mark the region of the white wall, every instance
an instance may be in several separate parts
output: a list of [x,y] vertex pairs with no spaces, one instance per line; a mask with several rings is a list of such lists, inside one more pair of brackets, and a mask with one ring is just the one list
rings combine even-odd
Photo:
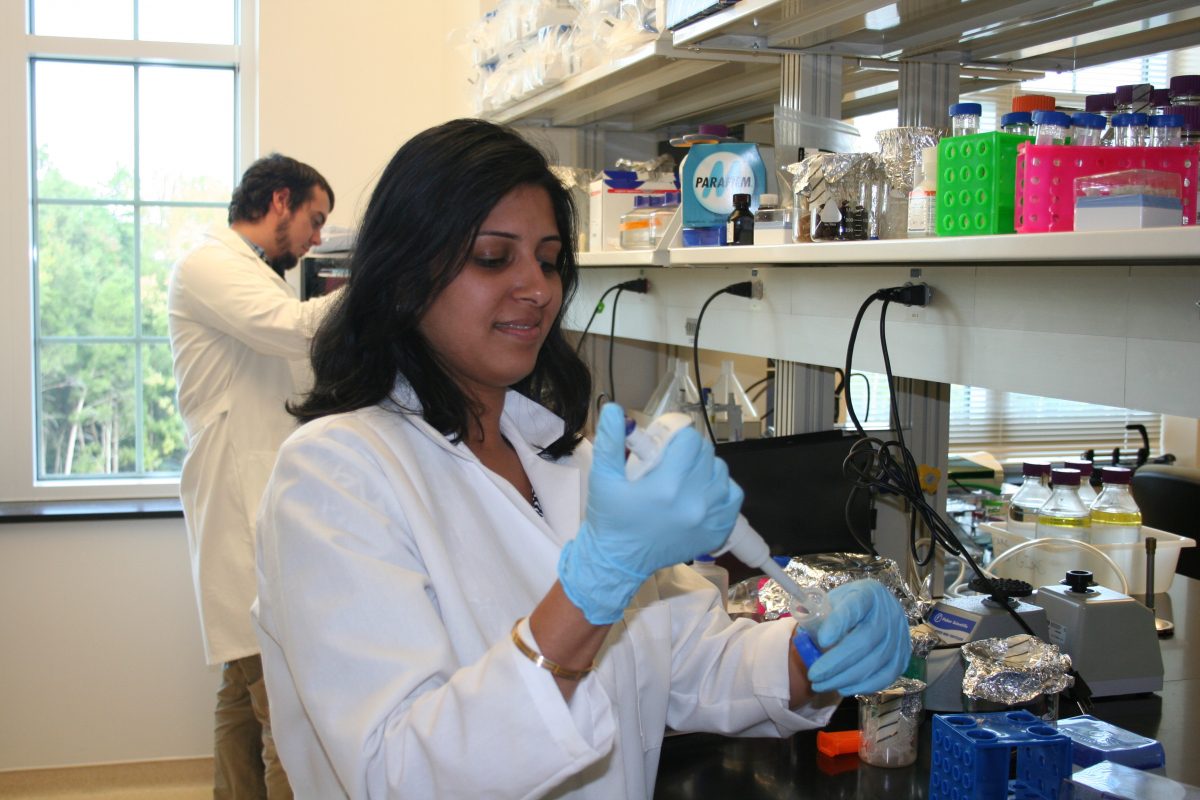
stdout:
[[[0,524],[0,770],[203,755],[211,754],[212,708],[219,675],[204,664],[182,520],[148,520],[127,522]],[[474,0],[415,3],[390,0],[260,0],[259,153],[278,150],[311,163],[331,181],[339,200],[331,221],[349,226],[379,171],[405,138],[427,127],[468,113],[465,57],[447,43],[450,31],[479,17],[479,3]],[[16,176],[7,186],[23,186],[23,136],[4,136],[3,175]],[[20,97],[5,89],[5,103],[23,103]],[[22,342],[27,332],[14,330],[10,342]],[[8,266],[24,270],[19,259]]]
[[470,114],[467,55],[453,43],[463,38],[453,35],[481,17],[479,0],[443,0],[439,3],[386,0],[261,0],[259,28],[260,154],[276,150],[313,165],[330,181],[337,199],[330,223],[349,226],[361,215],[377,177],[398,147],[411,136],[435,124]]

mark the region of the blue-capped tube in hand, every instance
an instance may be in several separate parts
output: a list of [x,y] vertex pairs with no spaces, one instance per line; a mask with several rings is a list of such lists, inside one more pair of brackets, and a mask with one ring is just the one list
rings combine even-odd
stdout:
[[877,692],[889,686],[905,669],[911,656],[911,646],[907,619],[897,599],[877,580],[863,579],[840,586],[829,592],[830,612],[817,629],[815,643],[823,653],[809,668],[808,677],[814,692],[836,691],[844,696]]

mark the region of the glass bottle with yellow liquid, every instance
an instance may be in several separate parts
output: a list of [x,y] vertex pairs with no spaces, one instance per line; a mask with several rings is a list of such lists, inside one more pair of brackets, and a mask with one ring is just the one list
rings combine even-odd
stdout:
[[1090,541],[1091,518],[1089,509],[1083,504],[1078,492],[1081,475],[1080,470],[1065,468],[1051,470],[1051,495],[1039,511],[1036,526],[1036,538],[1060,538]]
[[1104,486],[1091,507],[1091,539],[1094,544],[1136,543],[1139,539],[1142,520],[1142,516],[1131,492],[1132,470],[1120,467],[1104,467],[1101,471]]

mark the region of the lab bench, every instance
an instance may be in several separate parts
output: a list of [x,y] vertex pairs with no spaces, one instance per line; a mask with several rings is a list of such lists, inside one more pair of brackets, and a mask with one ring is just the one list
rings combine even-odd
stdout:
[[[671,736],[664,740],[655,795],[656,800],[813,800],[831,798],[922,800],[928,796],[931,720],[927,718],[922,728],[917,762],[908,768],[886,769],[865,765],[854,754],[830,758],[816,752],[816,731],[801,732],[788,739],[739,739],[710,734],[686,734]],[[1165,776],[1184,783],[1200,786],[1200,761],[1194,744],[1189,745],[1193,715],[1200,716],[1200,581],[1177,574],[1169,591],[1156,596],[1156,614],[1175,623],[1175,636],[1160,640],[1164,666],[1164,688],[1156,694],[1096,699],[1092,713],[1100,719],[1162,742],[1166,756]],[[843,702],[828,725],[829,731],[857,728],[857,703],[851,698]]]

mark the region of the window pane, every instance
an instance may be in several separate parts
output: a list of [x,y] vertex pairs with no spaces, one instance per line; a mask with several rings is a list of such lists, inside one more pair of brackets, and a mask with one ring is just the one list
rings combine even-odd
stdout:
[[37,218],[37,284],[40,336],[128,336],[134,333],[134,293],[132,208],[128,206],[74,205],[40,204]]
[[37,35],[121,39],[132,39],[134,32],[133,17],[135,0],[32,0],[33,33]]
[[140,190],[142,200],[197,201],[229,202],[234,180],[234,72],[230,69],[143,67],[139,74],[140,160]]
[[176,406],[176,387],[173,374],[170,348],[167,343],[145,345],[143,352],[144,454],[144,471],[148,473],[164,473],[177,474],[181,469],[183,457],[187,448],[186,432]]
[[235,0],[140,0],[138,12],[138,38],[143,40],[216,44],[235,44]]
[[37,191],[40,199],[65,198],[127,199],[132,197],[132,179],[134,158],[133,113],[133,68],[129,66],[42,61],[35,61],[33,66],[35,83],[34,130],[37,159]]
[[141,223],[141,265],[140,282],[142,323],[141,330],[144,335],[163,336],[168,335],[166,303],[167,286],[171,267],[177,260],[202,241],[204,233],[212,227],[223,225],[227,216],[227,208],[158,207],[150,206],[143,209]]
[[111,475],[136,469],[134,398],[134,345],[109,343],[73,344],[42,343],[38,348],[40,405],[39,434],[39,478]]

